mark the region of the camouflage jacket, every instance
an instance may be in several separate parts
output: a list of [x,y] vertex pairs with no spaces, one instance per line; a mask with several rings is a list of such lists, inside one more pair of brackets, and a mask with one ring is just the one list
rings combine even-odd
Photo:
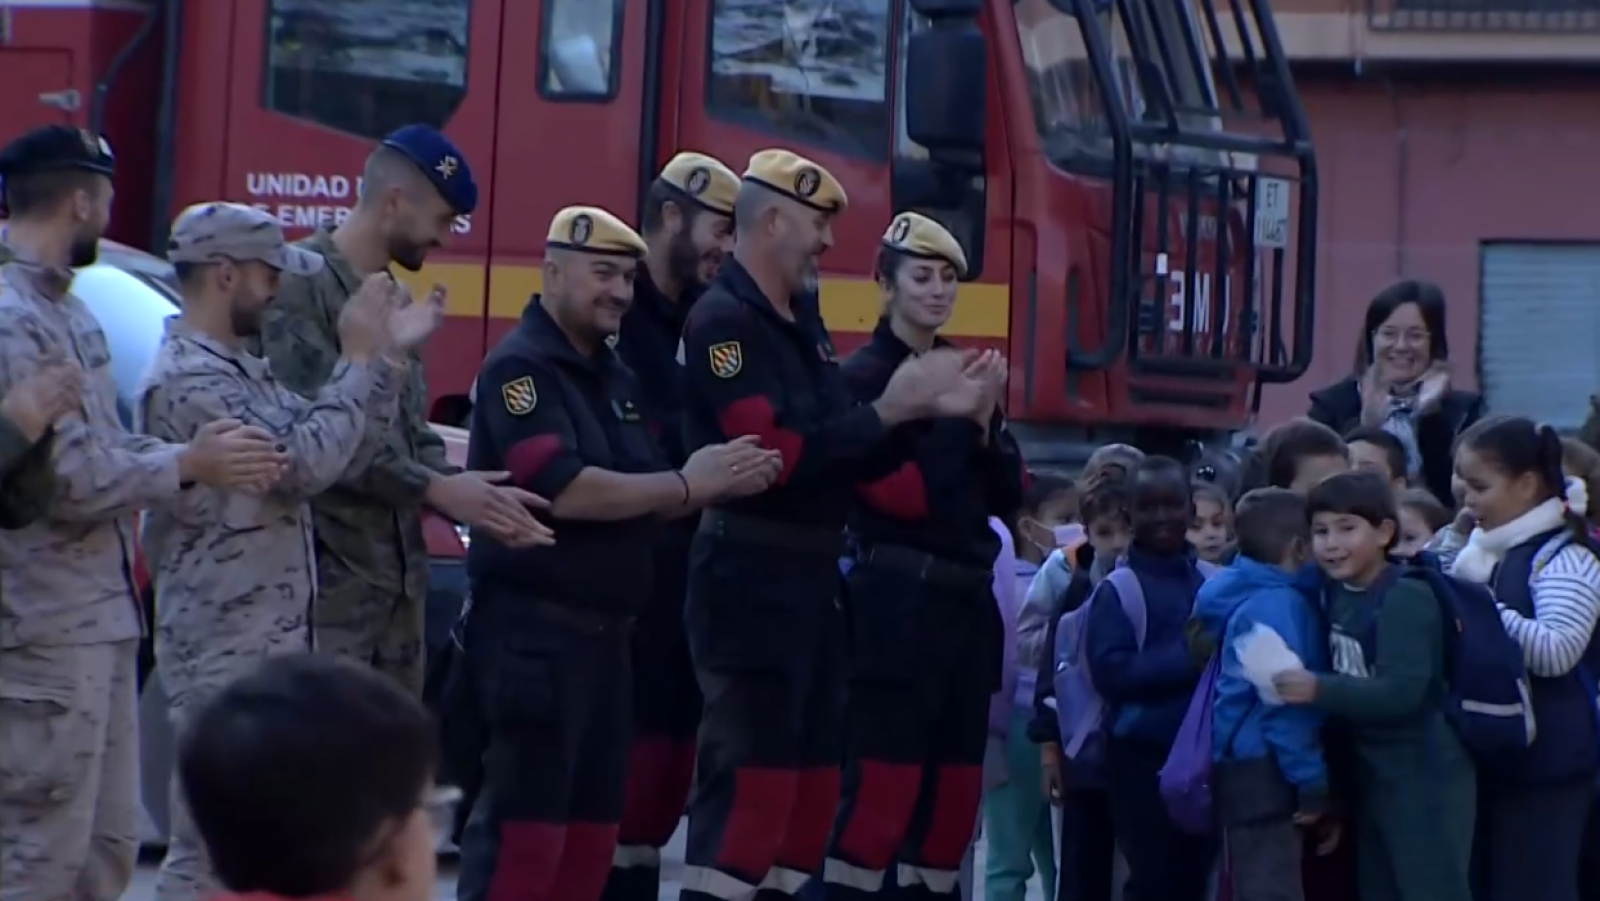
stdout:
[[[313,500],[318,555],[331,555],[369,587],[422,599],[426,596],[428,556],[421,524],[421,509],[427,484],[434,474],[458,471],[447,462],[444,443],[426,422],[427,389],[420,359],[413,356],[399,388],[399,414],[389,421],[369,420],[363,452],[372,461],[359,472],[351,473]],[[270,361],[272,374],[284,385],[310,398],[329,380],[340,354],[337,324],[343,306],[362,280],[332,241],[331,231],[320,231],[298,243],[324,256],[327,265],[317,274],[307,277],[285,275],[263,326],[263,355]],[[324,580],[323,591],[335,589]]]
[[0,390],[7,390],[54,357],[75,360],[85,371],[83,408],[58,425],[51,456],[58,483],[45,518],[30,526],[0,534],[0,647],[99,643],[139,637],[141,624],[132,577],[133,513],[176,500],[180,494],[177,460],[181,448],[128,432],[119,421],[105,335],[86,306],[69,292],[72,272],[13,262],[0,267]]
[[227,680],[237,669],[276,649],[305,651],[309,646],[308,614],[317,589],[310,498],[369,462],[358,456],[368,419],[384,423],[394,418],[398,376],[383,362],[370,367],[340,363],[318,397],[310,401],[275,382],[265,361],[198,333],[176,317],[169,321],[162,345],[140,390],[136,407],[139,431],[167,441],[186,442],[207,422],[232,417],[272,432],[289,450],[292,466],[281,483],[265,497],[201,487],[187,491],[181,503],[146,514],[141,538],[156,590],[158,661],[169,694]]
[[[55,473],[49,461],[53,442],[53,431],[39,441],[30,441],[13,422],[0,415],[0,529],[16,529],[32,524],[45,514],[50,498],[56,489]],[[11,260],[10,251],[0,243],[0,266]]]

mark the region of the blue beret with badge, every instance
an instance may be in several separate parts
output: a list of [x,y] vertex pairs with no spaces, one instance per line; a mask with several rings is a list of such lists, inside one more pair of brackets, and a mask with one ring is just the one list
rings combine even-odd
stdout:
[[457,214],[471,214],[478,202],[478,190],[464,155],[446,136],[431,126],[414,124],[404,126],[394,131],[383,140],[382,145],[400,153],[416,164]]
[[113,176],[115,159],[110,147],[103,137],[89,131],[62,125],[53,125],[34,129],[13,140],[0,149],[0,178],[23,176],[40,172],[74,170]]

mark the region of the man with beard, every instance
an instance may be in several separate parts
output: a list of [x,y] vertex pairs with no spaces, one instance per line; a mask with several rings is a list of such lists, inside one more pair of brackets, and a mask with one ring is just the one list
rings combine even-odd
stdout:
[[786,150],[766,150],[752,156],[735,200],[736,243],[733,253],[689,315],[683,337],[686,447],[695,448],[749,433],[782,454],[782,468],[772,489],[756,497],[714,505],[703,514],[691,550],[685,621],[693,659],[705,700],[683,882],[685,899],[734,899],[794,895],[821,863],[840,792],[844,625],[839,606],[839,560],[855,482],[882,479],[900,465],[886,434],[898,423],[935,416],[975,416],[986,392],[966,371],[971,360],[954,350],[935,350],[905,360],[888,380],[884,393],[869,405],[853,404],[817,305],[795,297],[816,277],[819,256],[833,244],[832,221],[848,205],[844,188],[828,170]]
[[[630,759],[626,801],[606,901],[654,901],[659,892],[660,850],[671,838],[684,811],[691,782],[701,699],[683,629],[683,603],[686,589],[689,547],[695,523],[687,517],[662,530],[655,546],[653,596],[633,634],[634,738]],[[720,161],[700,153],[677,153],[647,191],[642,234],[649,249],[636,274],[633,305],[623,320],[616,351],[639,379],[644,413],[665,460],[679,467],[686,460],[681,437],[681,375],[676,355],[686,314],[732,246],[732,213],[740,178]]]
[[82,404],[56,423],[51,455],[58,485],[43,518],[27,528],[0,533],[0,874],[0,897],[8,901],[73,898],[109,901],[120,897],[131,877],[137,849],[136,653],[142,626],[130,565],[134,557],[132,514],[182,500],[194,486],[263,488],[277,479],[287,459],[264,430],[229,419],[205,423],[182,446],[128,434],[118,416],[106,337],[87,307],[69,292],[75,267],[91,264],[110,215],[113,161],[109,146],[94,134],[57,125],[31,132],[0,150],[0,171],[9,210],[8,245],[16,260],[0,268],[0,391],[7,391],[65,359],[84,372]]
[[474,463],[510,470],[517,486],[549,497],[559,543],[523,551],[475,532],[467,555],[473,602],[465,627],[465,664],[490,726],[482,789],[464,831],[459,896],[466,901],[598,901],[613,861],[622,811],[631,724],[630,634],[634,619],[651,598],[653,548],[663,520],[683,516],[719,499],[763,491],[777,474],[779,459],[750,438],[703,447],[676,469],[665,461],[653,442],[635,377],[608,345],[630,304],[635,273],[646,248],[642,238],[613,215],[595,207],[567,207],[552,220],[543,265],[544,293],[530,301],[518,325],[489,354],[478,377],[485,390],[473,412],[469,454]]
[[[524,492],[494,483],[504,475],[462,471],[448,463],[443,440],[428,426],[425,407],[428,393],[419,354],[405,354],[398,417],[369,419],[361,462],[313,500],[319,589],[312,620],[320,649],[371,663],[420,695],[423,683],[424,604],[428,585],[428,556],[421,525],[421,508],[426,505],[455,521],[491,531],[513,544],[535,541],[541,533],[526,506],[535,500]],[[344,223],[301,240],[298,245],[325,258],[324,268],[312,275],[286,274],[263,322],[263,349],[276,379],[309,399],[328,383],[342,353],[337,327],[341,309],[367,276],[386,273],[390,263],[418,272],[431,250],[442,247],[457,217],[473,211],[478,191],[465,159],[446,137],[428,126],[412,125],[397,130],[369,155],[364,168],[361,198]],[[425,302],[443,312],[444,290],[437,286]]]
[[[240,204],[210,203],[189,207],[175,221],[168,247],[183,297],[182,314],[172,319],[136,405],[141,431],[169,441],[184,441],[209,419],[230,414],[270,432],[290,453],[289,469],[265,496],[196,488],[180,507],[151,512],[144,523],[143,546],[153,571],[158,616],[157,664],[175,723],[181,726],[216,691],[270,656],[311,652],[314,639],[307,620],[316,589],[310,498],[334,483],[356,460],[368,420],[392,420],[402,367],[391,361],[427,337],[440,324],[437,311],[425,305],[396,306],[398,291],[387,275],[369,275],[341,311],[338,326],[342,354],[330,380],[314,400],[306,400],[273,380],[265,361],[244,350],[244,339],[256,335],[283,273],[312,276],[323,268],[323,258],[286,243],[280,226],[266,213]],[[204,901],[220,891],[174,780],[171,841],[154,890],[159,901]]]

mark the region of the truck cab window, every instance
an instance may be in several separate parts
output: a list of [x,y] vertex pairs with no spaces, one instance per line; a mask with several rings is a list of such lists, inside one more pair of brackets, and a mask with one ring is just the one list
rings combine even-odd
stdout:
[[792,140],[805,142],[847,155],[886,159],[890,133],[887,82],[890,0],[788,0],[774,3],[757,0],[715,0],[712,6],[710,70],[708,74],[707,108],[713,113]]
[[440,0],[426,4],[379,4],[301,0],[269,0],[264,105],[268,110],[313,122],[356,136],[377,139],[404,124],[420,121],[441,128],[464,98],[467,78],[468,28],[471,0]]
[[948,229],[960,244],[968,262],[968,271],[963,280],[971,281],[983,273],[984,230],[987,194],[982,160],[962,161],[972,164],[958,168],[931,160],[927,149],[913,141],[907,133],[906,110],[906,49],[911,34],[928,26],[928,20],[905,5],[899,35],[895,69],[895,136],[891,175],[891,203],[895,212],[914,211],[933,219]]
[[622,30],[623,0],[546,0],[543,9],[543,20],[540,44],[539,91],[547,99],[573,101],[605,101],[616,95],[619,68],[615,66]]

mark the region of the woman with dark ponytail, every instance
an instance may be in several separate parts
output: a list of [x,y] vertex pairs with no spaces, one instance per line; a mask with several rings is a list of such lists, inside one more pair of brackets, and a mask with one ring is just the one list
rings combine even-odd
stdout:
[[1497,417],[1480,421],[1461,436],[1455,455],[1455,478],[1464,489],[1464,503],[1478,523],[1451,567],[1454,576],[1489,584],[1498,600],[1506,632],[1522,647],[1529,674],[1537,735],[1518,768],[1481,773],[1476,867],[1479,901],[1578,901],[1578,871],[1586,824],[1600,770],[1600,729],[1595,702],[1600,649],[1593,632],[1600,613],[1600,567],[1584,516],[1569,508],[1560,437],[1553,430],[1521,417]]

